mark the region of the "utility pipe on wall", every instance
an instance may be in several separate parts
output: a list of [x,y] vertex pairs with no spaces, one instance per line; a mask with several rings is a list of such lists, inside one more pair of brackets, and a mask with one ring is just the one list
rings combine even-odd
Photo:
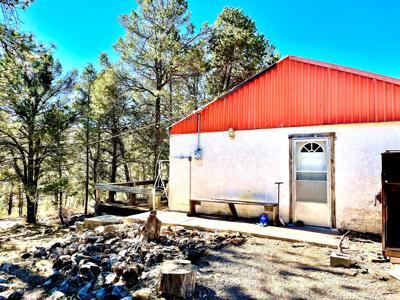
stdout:
[[202,151],[200,147],[200,113],[198,113],[197,116],[197,147],[195,151],[194,152],[194,157],[197,161],[198,160],[202,158]]

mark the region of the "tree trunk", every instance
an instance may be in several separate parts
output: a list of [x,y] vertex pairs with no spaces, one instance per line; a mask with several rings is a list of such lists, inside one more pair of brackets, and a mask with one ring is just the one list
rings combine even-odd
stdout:
[[223,92],[229,89],[231,80],[232,66],[230,63],[227,68],[227,70],[225,80],[223,87],[223,91],[220,92]]
[[125,154],[126,154],[125,149],[124,143],[123,142],[121,138],[119,136],[118,140],[120,153],[123,161],[124,170],[126,179],[126,182],[131,182],[131,178],[128,165],[126,161]]
[[13,198],[13,192],[11,191],[9,196],[8,207],[8,215],[10,216],[12,214]]
[[[98,166],[100,161],[101,155],[101,145],[99,141],[97,144],[96,142],[96,150],[95,157],[93,157],[93,180],[94,186],[97,182],[98,184]],[[97,127],[97,140],[100,141],[101,137],[101,132]]]
[[161,221],[156,217],[157,213],[154,209],[153,211],[151,211],[149,216],[146,222],[140,231],[139,238],[140,241],[150,242],[153,241],[157,241],[159,238],[161,226]]
[[[62,189],[61,191],[57,191],[56,196],[56,202],[58,205],[58,209],[60,222],[63,226],[65,223],[64,224],[63,213],[63,194]],[[63,179],[62,178],[62,166],[60,160],[58,163],[58,170],[59,180]],[[85,203],[85,213],[87,216],[87,203]],[[86,195],[87,197],[87,194]],[[86,199],[87,201],[87,198]]]
[[[117,137],[113,137],[112,140],[112,148],[113,146],[112,153],[111,172],[111,183],[115,183],[116,182],[117,170],[118,165],[117,164],[118,139]],[[109,202],[114,202],[115,200],[115,192],[109,192]],[[112,135],[114,136],[117,134],[113,132],[112,131]]]
[[84,211],[85,215],[89,214],[88,213],[88,208],[89,188],[89,117],[87,117],[86,123],[87,121],[86,128],[86,169],[85,188],[85,192]]
[[27,223],[32,224],[36,224],[36,210],[35,199],[32,199],[32,196],[27,193],[26,195],[27,203]]
[[34,206],[35,208],[35,220],[38,213],[38,206],[39,196],[38,194],[35,198]]
[[165,262],[161,264],[161,268],[160,291],[168,295],[186,299],[192,299],[193,295],[195,291],[197,267],[191,264],[189,260],[171,260]]
[[63,216],[63,193],[62,191],[58,193],[58,205],[59,211],[58,209],[60,222],[63,226],[65,224]]
[[22,216],[23,208],[23,199],[20,185],[18,188],[18,212],[20,217]]
[[156,96],[155,113],[155,119],[154,140],[155,141],[154,148],[154,157],[153,168],[154,172],[153,175],[153,179],[156,179],[158,174],[157,165],[158,157],[160,148],[161,140],[161,129],[160,125],[161,117],[161,101],[160,96]]

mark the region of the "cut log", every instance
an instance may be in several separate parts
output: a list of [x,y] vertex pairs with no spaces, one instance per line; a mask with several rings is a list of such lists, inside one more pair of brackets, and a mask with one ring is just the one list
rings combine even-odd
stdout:
[[160,285],[159,289],[162,293],[173,296],[177,297],[181,297],[185,299],[192,299],[193,295],[195,291],[196,279],[197,267],[191,264],[190,260],[175,260],[171,261],[167,261],[161,264],[161,274]]
[[161,221],[157,218],[156,213],[156,211],[152,210],[154,211],[151,211],[149,216],[146,222],[142,228],[140,232],[140,241],[150,242],[151,241],[157,241],[159,238],[161,225]]

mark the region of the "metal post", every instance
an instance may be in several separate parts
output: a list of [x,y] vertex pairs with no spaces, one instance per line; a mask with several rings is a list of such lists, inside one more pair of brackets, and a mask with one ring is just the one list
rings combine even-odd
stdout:
[[279,222],[283,225],[286,225],[282,222],[284,221],[281,221],[280,214],[280,185],[284,183],[282,182],[275,182],[275,183],[278,187],[278,198],[277,196],[278,204],[278,218]]

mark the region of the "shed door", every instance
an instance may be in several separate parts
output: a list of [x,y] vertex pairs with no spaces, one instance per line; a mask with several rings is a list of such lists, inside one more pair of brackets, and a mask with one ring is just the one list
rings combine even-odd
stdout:
[[294,199],[293,203],[294,207],[294,222],[300,221],[307,225],[324,226],[330,226],[330,222],[329,179],[329,141],[326,139],[319,139],[317,140],[293,140],[294,145],[293,176],[293,189]]

